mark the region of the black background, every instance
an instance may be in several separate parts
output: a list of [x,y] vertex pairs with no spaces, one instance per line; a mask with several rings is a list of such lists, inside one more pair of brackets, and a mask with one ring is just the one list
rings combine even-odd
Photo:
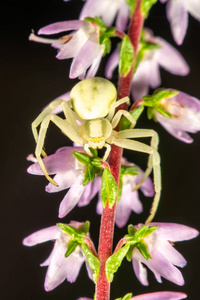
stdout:
[[[60,61],[55,58],[56,51],[52,47],[27,41],[32,28],[36,31],[43,26],[58,21],[73,19],[77,19],[83,2],[74,0],[64,4],[61,0],[29,1],[3,1],[0,5],[1,36],[0,40],[1,104],[1,180],[1,259],[0,298],[4,300],[42,299],[73,300],[81,296],[92,297],[94,292],[93,284],[87,277],[85,266],[81,271],[76,283],[72,284],[65,282],[51,292],[45,292],[43,286],[46,269],[38,266],[50,253],[52,246],[51,242],[29,248],[22,246],[22,239],[29,234],[39,229],[53,225],[60,220],[57,216],[59,204],[66,191],[56,194],[45,194],[44,187],[48,181],[43,177],[30,175],[25,172],[29,164],[26,160],[27,155],[34,152],[35,146],[30,125],[43,107],[56,97],[69,90],[78,80],[68,80],[70,61]],[[159,150],[162,160],[163,190],[159,209],[154,221],[182,223],[195,228],[199,227],[200,149],[200,132],[194,135],[195,140],[193,144],[187,145],[170,136],[160,125],[148,122],[145,115],[137,125],[141,128],[154,128],[160,134],[160,143]],[[158,3],[153,7],[146,25],[153,29],[155,34],[164,38],[180,50],[190,66],[191,70],[190,74],[185,77],[174,76],[162,70],[162,86],[179,89],[200,99],[200,85],[199,81],[200,61],[200,22],[190,17],[188,31],[183,45],[178,47],[174,43],[168,22],[165,15],[165,6]],[[188,299],[195,300],[200,299],[199,286],[199,259],[198,239],[187,242],[176,243],[176,247],[184,256],[188,262],[187,266],[182,270],[186,282],[183,287],[179,287],[163,279],[163,284],[158,284],[149,270],[150,287],[143,287],[136,279],[131,265],[125,261],[119,270],[112,285],[112,299],[122,296],[129,291],[135,294],[164,290],[181,291],[188,293]],[[62,221],[67,223],[71,220],[84,221],[88,219],[91,221],[91,235],[96,245],[98,241],[98,231],[100,219],[95,213],[96,199],[88,207],[76,208]],[[49,155],[60,147],[70,144],[55,126],[51,126],[48,132],[46,148]],[[139,216],[132,214],[129,223],[136,224],[145,220],[150,206],[150,199],[145,199],[141,196],[143,203],[147,209]],[[129,159],[145,168],[146,156],[126,150]],[[126,231],[126,227],[120,230],[116,228],[115,237],[115,244]],[[105,59],[97,75],[104,76]],[[116,74],[112,82],[117,83]]]

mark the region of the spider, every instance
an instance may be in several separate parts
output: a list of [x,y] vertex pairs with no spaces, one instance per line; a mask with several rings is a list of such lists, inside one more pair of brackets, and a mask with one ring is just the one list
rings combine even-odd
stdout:
[[[153,169],[154,175],[155,195],[151,212],[147,222],[150,222],[154,217],[160,197],[161,187],[160,162],[160,157],[157,151],[158,141],[159,141],[157,133],[153,130],[145,129],[134,129],[136,122],[129,112],[125,110],[118,110],[115,115],[115,108],[124,103],[129,104],[129,98],[125,97],[117,101],[117,92],[115,86],[109,81],[103,78],[96,77],[85,79],[76,84],[72,89],[70,93],[70,99],[69,103],[63,100],[59,99],[52,101],[39,115],[32,124],[32,129],[36,144],[35,154],[39,164],[45,176],[53,185],[58,185],[49,175],[42,159],[41,154],[44,158],[46,154],[43,149],[46,133],[51,120],[67,136],[74,142],[83,145],[85,150],[88,155],[92,156],[90,148],[96,149],[107,148],[103,157],[104,162],[108,158],[111,148],[110,144],[114,144],[120,147],[149,154],[148,166],[142,179],[137,188],[141,185],[144,180],[146,179]],[[114,130],[123,115],[131,122],[130,128],[118,132]],[[132,138],[142,138],[145,137],[151,137],[151,146],[134,140],[129,140]],[[65,118],[64,119],[52,113],[55,108],[61,105]],[[40,129],[38,133],[37,128],[40,124]]]

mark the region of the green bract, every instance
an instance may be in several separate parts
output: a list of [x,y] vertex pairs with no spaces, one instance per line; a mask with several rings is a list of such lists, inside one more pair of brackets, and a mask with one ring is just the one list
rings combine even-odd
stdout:
[[90,267],[93,272],[93,279],[96,284],[98,276],[99,273],[100,263],[98,258],[92,254],[91,250],[90,249],[87,244],[83,244],[81,245],[84,255],[85,255],[87,260]]
[[90,150],[93,155],[93,157],[90,156],[84,153],[73,151],[74,156],[83,164],[86,166],[86,170],[84,176],[83,183],[84,187],[89,181],[93,181],[95,177],[95,174],[99,174],[101,169],[102,169],[101,161],[102,159],[97,156],[97,150],[95,149],[90,148]]
[[147,112],[148,117],[149,119],[153,118],[156,121],[154,117],[154,110],[158,111],[159,113],[165,117],[170,118],[172,118],[171,114],[167,111],[166,111],[164,107],[161,103],[160,104],[161,100],[172,97],[178,94],[180,92],[176,90],[171,90],[159,89],[161,90],[157,90],[152,94],[154,95],[146,96],[145,96],[142,98],[144,107],[145,106],[148,107]]
[[126,245],[127,244],[130,246],[127,252],[126,256],[128,261],[131,261],[132,253],[135,247],[137,248],[146,260],[150,259],[151,257],[150,252],[149,254],[148,249],[146,243],[144,242],[144,238],[152,234],[152,232],[156,230],[158,228],[157,226],[153,226],[149,227],[148,225],[145,225],[141,227],[137,230],[133,225],[129,225],[128,228],[128,234],[123,238],[127,239]]
[[103,206],[104,208],[108,201],[108,203],[110,208],[114,205],[117,195],[117,184],[113,176],[108,168],[106,167],[102,175],[101,195],[101,197],[103,204]]
[[86,21],[94,23],[98,25],[99,27],[99,42],[100,44],[105,46],[104,52],[103,55],[104,56],[109,53],[110,53],[111,47],[111,42],[110,38],[116,36],[115,31],[115,27],[107,27],[106,25],[101,18],[97,17],[91,18],[92,17],[89,17],[85,18]]
[[126,35],[125,35],[122,41],[122,42],[119,55],[119,72],[120,76],[124,76],[125,77],[131,70],[133,62],[134,56],[134,50],[131,42],[128,36]]
[[142,13],[146,19],[148,17],[149,11],[153,5],[158,1],[156,0],[142,0],[141,7]]
[[128,251],[130,246],[131,245],[127,244],[124,246],[119,250],[111,256],[110,256],[106,262],[106,275],[109,282],[112,282],[114,275],[114,274],[118,269],[120,266],[123,260],[126,255],[127,251]]

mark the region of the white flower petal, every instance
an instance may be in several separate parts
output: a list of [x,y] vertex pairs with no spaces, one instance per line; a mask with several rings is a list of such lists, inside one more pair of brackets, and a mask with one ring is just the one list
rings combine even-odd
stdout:
[[75,20],[71,20],[73,21],[68,21],[58,22],[48,25],[42,28],[38,31],[38,34],[54,34],[66,31],[73,30],[77,30],[83,26],[83,24],[87,21]]
[[200,21],[200,1],[198,0],[188,0],[187,3],[187,9],[191,15],[195,18]]
[[187,11],[186,2],[188,0],[179,0],[173,1],[175,0],[170,0],[167,4],[167,15],[168,19],[170,22],[172,32],[175,40],[178,45],[182,44],[184,38],[187,30],[188,22],[188,15]]
[[177,75],[179,75],[184,76],[188,74],[190,70],[188,64],[178,50],[177,50],[173,47],[167,42],[163,39],[159,37],[156,38],[156,39],[159,45],[163,48],[158,51],[157,52],[157,60],[160,65],[165,69],[171,73]]
[[60,228],[59,230],[58,226],[52,226],[35,232],[23,239],[23,245],[30,246],[34,246],[34,245],[42,243],[50,240],[54,240],[59,237],[60,232]]
[[62,218],[68,214],[74,207],[78,202],[85,188],[82,183],[83,183],[83,176],[84,175],[80,174],[68,192],[60,204],[59,211],[59,218]]

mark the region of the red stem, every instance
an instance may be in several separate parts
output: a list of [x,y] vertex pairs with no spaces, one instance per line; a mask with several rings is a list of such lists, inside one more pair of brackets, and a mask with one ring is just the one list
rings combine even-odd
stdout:
[[[113,241],[114,229],[115,213],[116,203],[111,209],[107,204],[103,210],[101,221],[99,243],[98,253],[98,257],[100,261],[100,269],[98,279],[96,285],[96,300],[110,300],[110,284],[107,279],[105,271],[105,267],[106,261],[112,254]],[[141,0],[137,0],[135,10],[132,16],[130,21],[128,34],[134,48],[134,58],[131,70],[126,76],[120,76],[118,84],[118,100],[126,96],[129,96],[132,77],[134,67],[142,28],[144,19],[141,13]],[[121,160],[123,149],[115,145],[111,145],[111,150],[109,158],[109,162],[110,170],[118,185],[119,181],[120,170],[121,164]],[[126,104],[118,107],[118,109],[127,109]]]

